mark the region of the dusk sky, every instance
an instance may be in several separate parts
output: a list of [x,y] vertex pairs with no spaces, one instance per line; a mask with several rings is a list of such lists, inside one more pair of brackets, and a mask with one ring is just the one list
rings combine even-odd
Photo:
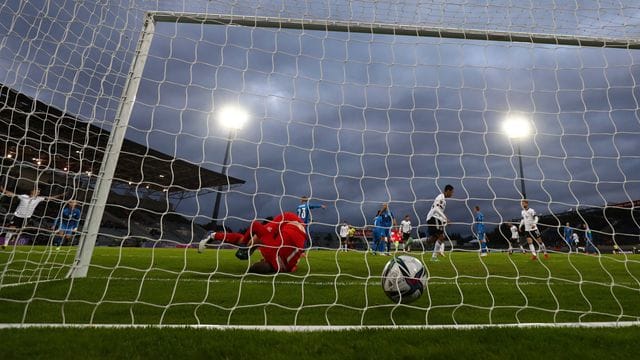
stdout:
[[[159,23],[156,30],[127,133],[129,139],[215,171],[220,171],[228,132],[217,124],[216,111],[229,103],[243,107],[249,114],[249,122],[233,136],[229,175],[247,181],[225,195],[220,213],[232,228],[242,227],[248,220],[294,209],[303,194],[328,206],[314,213],[315,222],[332,226],[343,219],[359,226],[370,223],[381,202],[389,202],[397,217],[409,214],[415,224],[423,222],[433,199],[447,183],[457,188],[446,209],[458,232],[469,233],[473,206],[480,205],[489,224],[519,216],[516,148],[502,131],[502,123],[510,114],[529,118],[534,133],[520,141],[527,191],[532,207],[542,214],[640,199],[639,98],[640,54],[637,50],[464,40],[455,39],[216,25]],[[113,121],[141,28],[145,10],[168,10],[225,14],[390,23],[418,26],[561,34],[618,39],[637,39],[640,35],[640,4],[634,1],[588,1],[567,5],[562,1],[503,1],[486,8],[486,1],[373,3],[362,1],[335,3],[295,1],[190,2],[188,7],[176,2],[123,1],[100,5],[69,1],[15,1],[0,6],[0,82],[107,129]],[[202,222],[209,221],[215,196],[211,193],[182,201],[177,210]]]

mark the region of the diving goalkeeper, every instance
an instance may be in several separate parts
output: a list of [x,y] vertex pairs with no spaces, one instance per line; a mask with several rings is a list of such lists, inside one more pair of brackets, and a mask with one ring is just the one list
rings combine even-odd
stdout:
[[298,260],[303,253],[304,244],[306,237],[305,223],[295,214],[290,212],[285,212],[266,222],[253,221],[249,228],[244,234],[225,232],[217,232],[211,233],[199,243],[198,251],[202,253],[210,239],[234,244],[240,247],[236,253],[236,257],[242,260],[248,260],[252,251],[257,247],[260,251],[263,258],[250,266],[249,272],[263,274],[268,274],[282,272],[296,272]]

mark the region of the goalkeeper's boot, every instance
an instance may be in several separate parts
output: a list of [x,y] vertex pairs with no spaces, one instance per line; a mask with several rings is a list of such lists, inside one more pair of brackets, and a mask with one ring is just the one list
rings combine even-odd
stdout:
[[206,237],[199,242],[198,247],[198,253],[202,253],[205,249],[207,245],[208,241],[214,237],[215,233],[215,232],[210,231],[212,232],[208,232]]
[[200,253],[203,253],[204,249],[205,250],[208,239],[205,238],[200,241],[199,241],[197,250],[199,254]]

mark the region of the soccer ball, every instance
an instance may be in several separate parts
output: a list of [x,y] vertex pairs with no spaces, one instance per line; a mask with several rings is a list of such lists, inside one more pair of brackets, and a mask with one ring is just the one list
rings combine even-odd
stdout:
[[382,273],[382,287],[386,295],[395,303],[410,303],[418,299],[422,294],[426,286],[426,282],[425,269],[421,261],[413,257],[404,255],[392,258],[386,265]]

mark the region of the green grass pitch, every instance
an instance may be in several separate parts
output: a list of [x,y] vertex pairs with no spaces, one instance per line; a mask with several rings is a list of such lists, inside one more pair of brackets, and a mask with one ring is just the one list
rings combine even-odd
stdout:
[[[209,330],[198,328],[10,328],[11,324],[52,324],[221,325],[425,325],[624,321],[637,322],[640,314],[640,257],[624,255],[587,256],[556,253],[549,260],[531,261],[527,255],[496,253],[482,259],[475,253],[452,252],[435,264],[429,261],[430,254],[410,253],[425,263],[428,273],[428,288],[420,299],[410,305],[395,305],[382,292],[379,275],[389,258],[360,252],[310,251],[296,273],[268,276],[246,275],[249,262],[237,260],[231,250],[209,250],[203,254],[187,249],[96,248],[88,277],[81,279],[64,279],[75,252],[74,247],[55,251],[41,247],[21,247],[0,253],[0,267],[3,273],[0,300],[0,355],[2,359],[44,358],[49,359],[133,359],[220,358],[243,359],[346,359],[437,358],[538,359],[636,357],[640,327],[604,328],[486,328],[466,330],[442,329],[370,329],[343,331],[270,332],[246,330]],[[259,260],[257,252],[251,260]]]
[[476,252],[450,252],[438,262],[430,262],[430,253],[409,253],[423,261],[427,269],[428,285],[423,297],[408,305],[393,304],[383,293],[380,284],[380,274],[389,257],[360,252],[339,252],[328,250],[312,250],[301,260],[297,273],[266,276],[247,274],[248,265],[260,257],[259,252],[254,253],[250,262],[235,259],[233,250],[209,249],[201,255],[192,249],[96,248],[88,276],[82,279],[63,279],[75,254],[75,248],[67,248],[57,252],[45,247],[19,247],[10,252],[0,252],[0,266],[3,276],[0,292],[0,323],[55,323],[84,324],[287,325],[423,325],[549,323],[615,321],[638,321],[640,317],[640,257],[633,255],[608,255],[596,256],[555,253],[548,259],[533,261],[527,255],[496,253],[481,259]]

